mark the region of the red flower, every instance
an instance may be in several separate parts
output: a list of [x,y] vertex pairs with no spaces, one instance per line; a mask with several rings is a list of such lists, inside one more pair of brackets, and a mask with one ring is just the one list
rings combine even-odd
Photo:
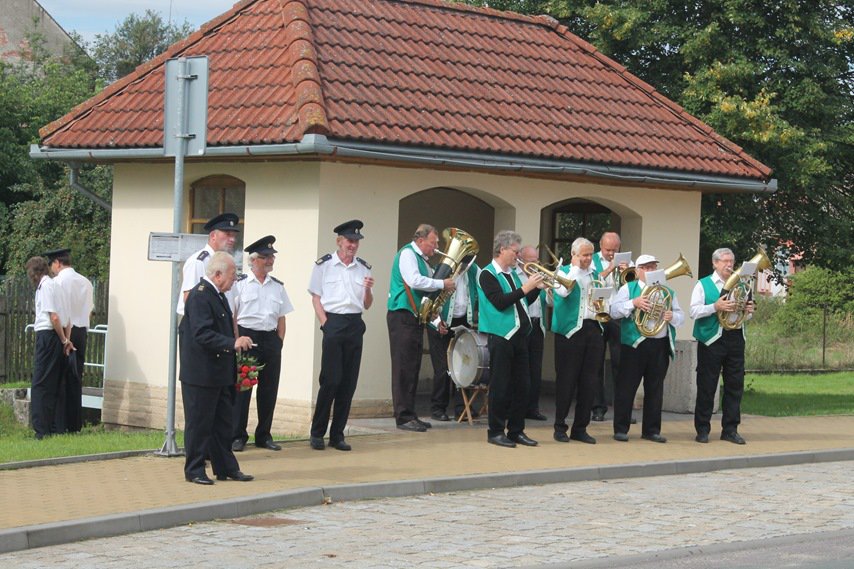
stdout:
[[241,367],[241,372],[246,373],[247,373],[250,371],[250,367],[245,365]]
[[242,386],[246,387],[250,387],[252,386],[252,382],[248,379],[244,379],[241,383]]

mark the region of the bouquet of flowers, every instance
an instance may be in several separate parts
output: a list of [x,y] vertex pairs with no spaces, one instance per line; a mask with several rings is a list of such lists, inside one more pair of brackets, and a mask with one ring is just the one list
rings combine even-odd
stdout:
[[251,390],[253,386],[258,385],[258,375],[260,370],[264,368],[264,364],[259,364],[256,357],[243,354],[238,354],[237,359],[237,376],[235,385],[236,391],[244,391]]

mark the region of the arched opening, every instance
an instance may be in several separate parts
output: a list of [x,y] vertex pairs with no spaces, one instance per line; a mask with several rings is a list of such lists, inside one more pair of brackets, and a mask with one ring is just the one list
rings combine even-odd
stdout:
[[562,257],[567,262],[571,255],[570,251],[572,242],[579,237],[584,237],[597,244],[603,232],[610,231],[621,232],[621,216],[605,205],[585,199],[575,198],[549,206],[542,211],[542,230],[543,242],[549,245],[558,257]]

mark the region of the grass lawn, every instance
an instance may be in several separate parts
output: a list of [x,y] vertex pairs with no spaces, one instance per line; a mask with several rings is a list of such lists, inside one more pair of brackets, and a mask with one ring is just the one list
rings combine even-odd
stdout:
[[[154,450],[162,447],[165,435],[159,431],[142,431],[128,432],[113,430],[107,431],[101,425],[84,427],[82,433],[53,436],[40,441],[35,439],[32,430],[16,421],[11,408],[7,405],[0,405],[0,463],[34,460],[59,457],[84,455],[135,450]],[[176,436],[178,446],[183,446],[183,433],[179,431]]]
[[770,416],[799,416],[845,414],[854,414],[854,372],[840,372],[836,373],[811,375],[801,374],[747,374],[745,382],[746,387],[741,409],[743,413]]

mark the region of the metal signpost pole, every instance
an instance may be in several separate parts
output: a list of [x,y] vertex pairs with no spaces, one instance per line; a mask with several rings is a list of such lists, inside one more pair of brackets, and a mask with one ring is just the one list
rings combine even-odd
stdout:
[[[198,125],[198,120],[187,120],[191,115],[190,90],[193,81],[200,78],[198,74],[191,73],[189,60],[183,57],[167,62],[166,73],[164,124],[164,155],[174,154],[175,162],[173,208],[173,234],[181,233],[183,216],[183,198],[184,158],[188,151],[188,143],[198,135],[188,133],[193,130],[201,133],[201,150],[196,144],[196,154],[203,154],[206,135],[207,95],[207,59],[203,57],[192,58],[192,63],[203,67],[203,81],[204,97],[194,96],[194,104],[202,103],[204,107],[202,124]],[[171,289],[167,408],[165,439],[162,448],[155,454],[170,457],[184,454],[177,446],[175,434],[175,423],[177,355],[177,300],[181,287],[181,260],[174,260],[172,264],[172,285]],[[170,107],[174,107],[174,114],[170,112]],[[188,126],[188,122],[195,122]]]

